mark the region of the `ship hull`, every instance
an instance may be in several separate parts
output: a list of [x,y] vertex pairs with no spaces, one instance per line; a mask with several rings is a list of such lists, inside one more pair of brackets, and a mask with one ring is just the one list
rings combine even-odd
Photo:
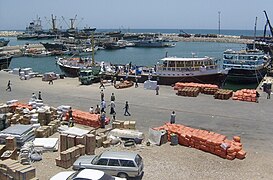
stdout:
[[79,75],[79,70],[81,69],[74,67],[64,66],[60,64],[59,65],[59,66],[61,70],[65,75],[65,76],[70,77],[78,77]]
[[227,77],[227,81],[235,83],[247,84],[248,83],[257,83],[261,81],[267,72],[267,68],[263,68],[259,70],[249,70],[235,69],[231,69],[228,73]]
[[0,57],[0,70],[5,69],[7,69],[9,66],[12,59],[12,57]]
[[[138,80],[139,83],[143,83],[150,78],[150,80],[154,81],[158,81],[158,84],[161,85],[173,85],[178,82],[190,82],[206,84],[215,84],[221,87],[223,84],[226,78],[226,74],[218,73],[214,74],[212,74],[193,76],[161,76],[153,75],[149,76],[148,74],[144,74],[137,76]],[[116,75],[117,79],[118,80],[127,78],[126,77],[126,75],[122,74],[123,75],[120,74]],[[136,76],[134,75],[129,75],[127,79],[130,80],[135,81]],[[106,77],[109,78],[111,77]]]

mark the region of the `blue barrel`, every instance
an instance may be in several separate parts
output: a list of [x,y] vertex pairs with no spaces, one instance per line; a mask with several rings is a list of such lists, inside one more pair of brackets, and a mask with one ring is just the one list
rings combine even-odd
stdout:
[[177,134],[173,133],[171,135],[171,145],[177,145],[178,143],[178,138]]

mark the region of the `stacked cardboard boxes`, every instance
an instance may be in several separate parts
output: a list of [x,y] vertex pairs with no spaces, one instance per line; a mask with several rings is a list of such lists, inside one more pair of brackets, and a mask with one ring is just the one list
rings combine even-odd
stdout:
[[7,160],[0,160],[0,179],[3,180],[12,180],[10,179],[17,180],[31,180],[36,178],[36,172],[35,168],[30,165],[23,165],[18,162],[18,161],[10,159],[5,159]]
[[115,120],[112,124],[112,128],[115,129],[115,128],[120,129],[136,129],[136,121],[125,121]]
[[78,157],[85,154],[85,146],[81,145],[76,145],[78,146],[74,146],[64,151],[60,152],[60,156],[59,157],[55,159],[56,163],[56,165],[62,167],[66,169],[70,167],[71,167]]

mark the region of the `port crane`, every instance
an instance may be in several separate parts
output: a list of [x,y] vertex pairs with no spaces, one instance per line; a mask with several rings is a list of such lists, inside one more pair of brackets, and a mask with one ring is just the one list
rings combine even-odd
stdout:
[[263,13],[264,12],[266,19],[266,23],[264,29],[264,40],[266,36],[267,26],[269,26],[270,34],[271,32],[271,37],[273,37],[273,29],[270,22],[266,11],[264,9]]

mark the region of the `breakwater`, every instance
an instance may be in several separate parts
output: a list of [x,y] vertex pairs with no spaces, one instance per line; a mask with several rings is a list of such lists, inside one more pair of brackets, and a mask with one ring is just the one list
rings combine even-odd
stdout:
[[18,35],[23,34],[23,32],[13,31],[0,31],[0,37],[14,37]]

